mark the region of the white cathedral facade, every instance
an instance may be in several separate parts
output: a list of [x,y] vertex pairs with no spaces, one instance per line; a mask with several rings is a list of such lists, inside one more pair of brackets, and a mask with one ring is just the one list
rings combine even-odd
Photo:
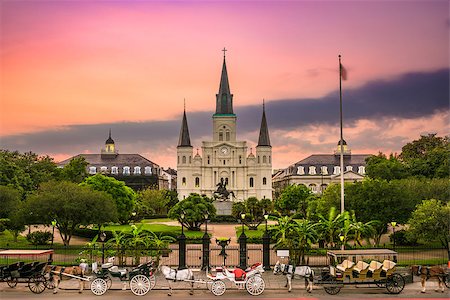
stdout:
[[213,197],[217,190],[224,187],[229,195],[229,200],[236,201],[242,201],[250,197],[255,197],[259,199],[267,198],[272,199],[272,151],[265,113],[264,104],[262,115],[258,144],[254,154],[247,146],[247,142],[237,140],[236,124],[237,118],[233,111],[233,96],[230,91],[225,58],[224,56],[223,64],[218,94],[216,96],[216,110],[212,118],[212,141],[202,141],[202,157],[198,152],[194,155],[191,143],[186,115],[184,111],[177,150],[177,188],[179,200],[186,198],[192,193]]

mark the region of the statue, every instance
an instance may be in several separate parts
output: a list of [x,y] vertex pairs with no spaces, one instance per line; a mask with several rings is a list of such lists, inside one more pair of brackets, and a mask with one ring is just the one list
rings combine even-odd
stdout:
[[226,188],[227,182],[228,184],[227,180],[224,180],[224,178],[221,178],[220,182],[216,185],[217,189],[213,194],[213,198],[216,200],[219,199],[220,201],[224,201],[229,200],[229,195],[232,195],[234,199],[235,197],[233,191],[228,191]]

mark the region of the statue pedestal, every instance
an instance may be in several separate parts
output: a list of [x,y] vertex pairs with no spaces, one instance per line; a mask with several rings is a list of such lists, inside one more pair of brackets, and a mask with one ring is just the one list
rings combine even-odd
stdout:
[[232,207],[233,203],[232,201],[224,201],[222,202],[218,201],[214,201],[213,203],[216,209],[216,215],[231,215],[232,211]]

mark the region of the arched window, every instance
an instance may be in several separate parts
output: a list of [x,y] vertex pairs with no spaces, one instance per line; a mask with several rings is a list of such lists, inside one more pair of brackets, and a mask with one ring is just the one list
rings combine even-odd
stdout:
[[200,179],[201,178],[197,177],[195,179],[195,187],[199,187],[200,185]]
[[262,180],[263,185],[266,185],[267,184],[267,180],[266,177],[263,177],[263,182]]
[[267,163],[267,159],[265,155],[263,157],[263,163]]
[[134,175],[140,175],[141,173],[141,167],[139,166],[135,166],[134,169]]
[[90,167],[89,168],[89,174],[96,174],[96,167],[92,166]]
[[260,163],[260,156],[258,154],[257,159],[257,163]]
[[219,131],[219,141],[223,141],[223,131]]
[[328,170],[327,166],[322,166],[321,169],[321,174],[323,175],[327,175],[328,174]]
[[250,177],[249,181],[249,185],[250,187],[254,187],[254,181],[253,177]]
[[242,164],[242,156],[240,154],[239,159],[239,164]]
[[113,166],[111,169],[111,174],[118,174],[118,167],[117,166]]
[[189,163],[190,165],[192,161],[191,160],[191,156],[189,156]]
[[358,169],[358,173],[362,175],[366,174],[365,173],[365,167],[363,166],[359,166]]
[[210,162],[210,157],[208,154],[207,159],[207,163],[209,166]]
[[315,184],[309,184],[309,189],[314,193],[318,192],[317,191],[317,185]]
[[186,156],[183,156],[182,159],[182,163],[185,164],[186,162]]
[[106,166],[102,166],[100,169],[101,173],[104,173],[102,174],[107,173],[107,167]]
[[180,156],[178,156],[177,163],[180,164]]
[[309,175],[315,175],[316,173],[316,167],[314,166],[310,166],[309,169]]
[[304,166],[298,166],[297,169],[297,174],[299,175],[303,175],[305,174],[304,170]]
[[128,166],[124,166],[123,169],[123,175],[130,175],[130,167]]
[[269,156],[269,163],[271,163],[271,156]]
[[182,179],[182,185],[184,185],[185,187],[186,183],[186,179],[184,176]]
[[147,175],[151,175],[152,174],[152,170],[150,166],[146,166],[144,170],[145,174]]
[[230,131],[226,131],[226,141],[230,141]]
[[340,174],[340,167],[338,166],[334,166],[334,169],[333,174],[336,174],[334,175],[339,174]]

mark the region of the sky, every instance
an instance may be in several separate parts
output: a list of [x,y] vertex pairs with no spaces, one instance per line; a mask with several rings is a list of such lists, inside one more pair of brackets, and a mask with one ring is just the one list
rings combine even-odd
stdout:
[[284,168],[312,154],[332,153],[339,139],[339,53],[348,74],[347,80],[342,82],[344,126],[344,138],[354,154],[400,153],[403,145],[428,133],[449,135],[449,2],[445,0],[405,1],[87,1],[0,0],[0,148],[49,155],[60,161],[80,153],[99,153],[107,138],[109,129],[120,153],[139,153],[163,167],[176,168],[176,150],[185,98],[191,141],[194,149],[201,148],[201,140],[212,140],[212,115],[215,109],[215,96],[218,91],[223,57],[222,49],[226,47],[227,68],[237,121],[238,139],[248,141],[248,147],[256,147],[264,98],[273,152],[273,168]]

